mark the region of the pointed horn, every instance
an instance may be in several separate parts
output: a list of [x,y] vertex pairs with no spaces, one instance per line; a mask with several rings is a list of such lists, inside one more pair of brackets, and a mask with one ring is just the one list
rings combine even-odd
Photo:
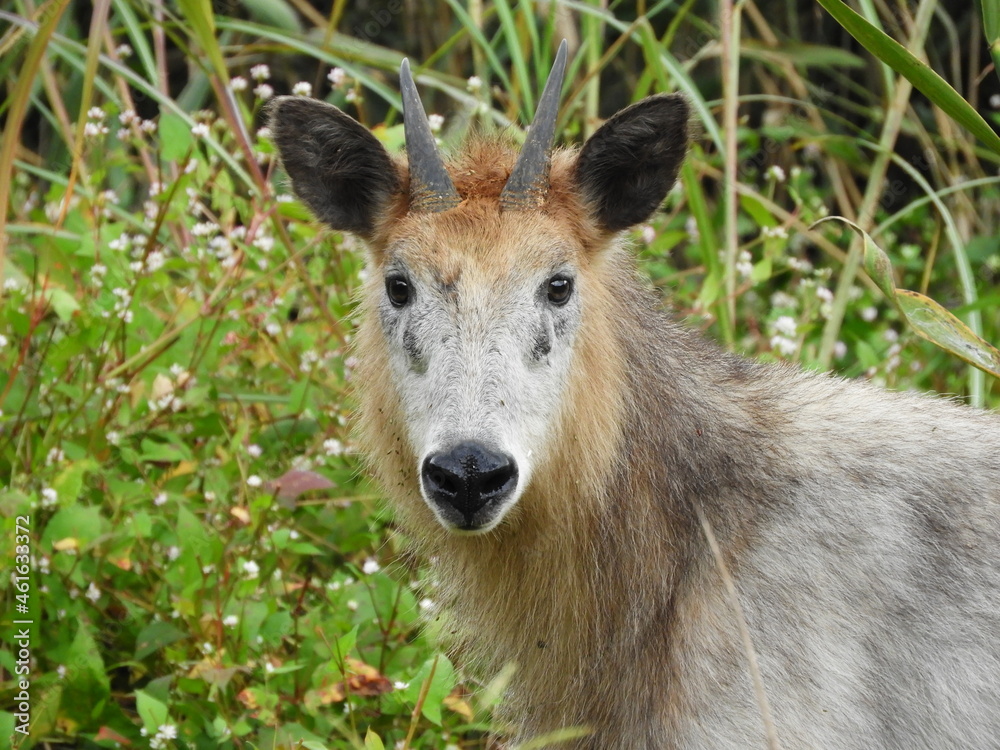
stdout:
[[554,62],[528,134],[517,160],[500,196],[501,210],[526,210],[538,207],[543,201],[548,191],[548,177],[550,162],[550,154],[554,137],[560,97],[567,61],[567,43],[564,39],[558,49]]
[[410,71],[408,60],[403,59],[400,70],[400,79],[403,108],[406,148],[409,164],[411,210],[432,213],[441,212],[459,205],[461,200],[441,159],[436,143]]

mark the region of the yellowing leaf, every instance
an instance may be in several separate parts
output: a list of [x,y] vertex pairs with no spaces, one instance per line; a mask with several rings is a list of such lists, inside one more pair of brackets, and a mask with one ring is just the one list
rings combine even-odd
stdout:
[[920,293],[896,288],[889,258],[867,233],[857,225],[842,217],[831,217],[819,221],[838,220],[853,228],[863,239],[865,269],[868,274],[899,312],[916,334],[987,373],[1000,378],[1000,351],[977,335],[952,313],[930,298]]
[[72,549],[76,550],[80,549],[79,540],[73,537],[68,537],[55,541],[53,544],[53,548],[57,551],[64,551]]

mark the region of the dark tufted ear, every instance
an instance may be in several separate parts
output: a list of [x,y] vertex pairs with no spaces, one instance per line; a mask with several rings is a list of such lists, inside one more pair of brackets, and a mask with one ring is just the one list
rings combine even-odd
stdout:
[[283,96],[273,101],[269,108],[269,125],[283,165],[290,177],[294,192],[318,218],[336,230],[352,232],[367,238],[371,236],[383,211],[387,208],[390,198],[401,189],[401,179],[396,165],[382,145],[365,127],[337,108],[319,100],[296,96]]
[[615,114],[585,143],[578,157],[575,169],[575,182],[583,197],[590,205],[595,219],[604,231],[615,232],[633,226],[647,219],[659,206],[674,183],[688,148],[689,105],[681,94],[651,96]]

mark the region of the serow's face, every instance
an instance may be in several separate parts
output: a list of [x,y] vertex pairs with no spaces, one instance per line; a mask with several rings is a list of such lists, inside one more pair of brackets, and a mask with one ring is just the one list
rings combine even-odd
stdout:
[[516,231],[491,246],[453,248],[441,237],[420,243],[422,250],[404,243],[390,248],[368,294],[378,294],[377,314],[405,419],[410,443],[418,457],[420,489],[424,498],[444,527],[461,532],[485,532],[495,527],[523,493],[558,415],[570,369],[585,296],[573,250],[555,239]]
[[570,391],[570,373],[588,370],[584,358],[598,356],[582,334],[600,316],[587,312],[588,299],[595,310],[601,284],[592,268],[618,233],[649,218],[673,184],[686,150],[689,107],[679,95],[654,96],[630,106],[609,120],[577,151],[551,157],[568,46],[561,44],[523,147],[515,158],[502,143],[447,166],[441,159],[406,61],[400,71],[408,160],[395,160],[366,128],[332,105],[301,97],[280,97],[270,104],[270,123],[283,165],[299,198],[332,229],[355,233],[368,241],[370,276],[365,296],[367,357],[388,369],[367,376],[391,379],[394,403],[385,409],[405,422],[405,435],[418,464],[415,473],[421,494],[443,526],[458,533],[484,533],[496,528],[542,470],[560,435]]

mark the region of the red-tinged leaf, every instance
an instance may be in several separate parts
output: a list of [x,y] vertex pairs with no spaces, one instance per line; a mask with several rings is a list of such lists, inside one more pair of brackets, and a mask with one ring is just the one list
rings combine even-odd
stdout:
[[99,741],[104,740],[108,740],[127,746],[131,746],[131,741],[127,738],[106,726],[101,726],[96,735],[95,736],[95,740]]
[[304,493],[315,490],[326,490],[335,486],[330,480],[312,471],[298,470],[293,469],[276,479],[268,483],[268,489],[281,500],[295,500]]

